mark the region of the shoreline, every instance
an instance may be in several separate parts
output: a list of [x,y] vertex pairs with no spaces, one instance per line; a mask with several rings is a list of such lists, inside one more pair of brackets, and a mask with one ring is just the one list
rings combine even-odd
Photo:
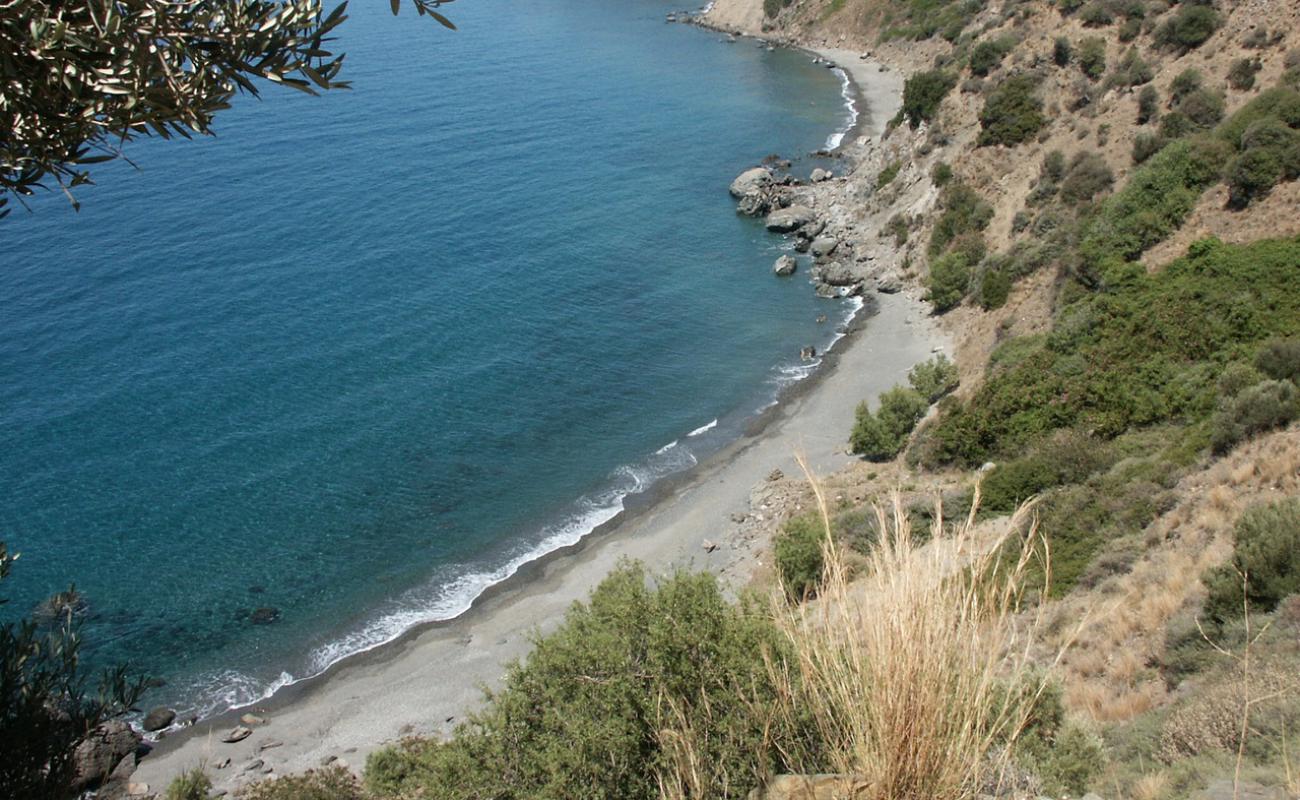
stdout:
[[[757,567],[768,536],[739,536],[737,515],[763,520],[763,513],[751,514],[751,493],[775,468],[795,476],[793,452],[804,451],[817,474],[829,474],[856,460],[844,452],[855,405],[904,379],[907,370],[946,342],[919,299],[907,294],[867,296],[810,375],[779,390],[776,401],[746,421],[741,435],[687,469],[661,477],[645,490],[624,497],[623,510],[577,540],[536,557],[484,590],[457,617],[418,623],[391,639],[343,657],[319,673],[279,688],[268,698],[210,717],[191,727],[169,733],[139,765],[137,779],[159,788],[182,770],[206,761],[210,768],[231,758],[231,766],[211,772],[218,788],[232,789],[253,779],[304,771],[335,757],[357,769],[367,753],[404,735],[444,735],[481,701],[480,687],[497,684],[507,663],[531,650],[531,634],[554,628],[572,602],[582,600],[622,557],[638,558],[655,574],[680,568],[708,569],[733,589],[743,586]],[[865,132],[881,129],[891,106],[887,86],[874,93],[885,105],[874,105],[862,82],[871,61],[848,65],[842,51],[800,48],[833,61],[856,97],[857,119],[843,134],[837,151],[845,153]],[[239,744],[219,744],[219,737],[248,712],[271,720]],[[260,768],[244,770],[254,758],[264,762]]]

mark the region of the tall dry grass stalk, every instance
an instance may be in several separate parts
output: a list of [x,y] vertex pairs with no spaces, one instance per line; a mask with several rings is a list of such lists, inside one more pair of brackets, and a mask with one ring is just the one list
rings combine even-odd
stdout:
[[946,525],[937,503],[930,543],[919,544],[897,491],[887,506],[875,505],[878,538],[861,576],[851,582],[844,555],[833,540],[825,500],[813,480],[826,531],[824,578],[815,601],[796,606],[780,601],[775,613],[796,654],[794,662],[769,665],[784,697],[784,714],[812,714],[826,750],[822,767],[852,778],[851,795],[868,800],[964,800],[1005,782],[1010,748],[1044,689],[1046,679],[1030,657],[1042,619],[1037,612],[1022,615],[1021,602],[1032,562],[1049,556],[1029,504],[1018,509],[1007,524],[994,530],[976,525],[979,489],[967,518]]

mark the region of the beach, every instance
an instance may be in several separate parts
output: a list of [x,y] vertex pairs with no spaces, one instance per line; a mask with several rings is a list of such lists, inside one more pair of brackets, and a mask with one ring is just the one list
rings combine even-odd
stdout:
[[[344,660],[318,678],[290,686],[263,703],[215,717],[164,738],[141,763],[134,779],[158,791],[183,769],[206,764],[217,788],[229,790],[260,777],[300,772],[336,759],[359,772],[369,752],[405,736],[446,734],[482,700],[482,688],[499,682],[507,662],[527,656],[532,634],[551,630],[574,602],[581,601],[622,558],[640,560],[656,575],[678,569],[711,570],[734,590],[746,584],[765,556],[766,539],[740,535],[740,521],[766,513],[752,506],[753,493],[779,470],[787,479],[800,476],[795,454],[801,454],[815,474],[828,475],[856,461],[846,447],[856,405],[906,380],[908,370],[938,349],[951,351],[916,289],[871,297],[876,314],[861,313],[812,377],[786,392],[780,404],[763,414],[751,433],[735,441],[679,479],[670,482],[577,545],[544,557],[482,596],[468,612],[451,621],[424,626],[383,647]],[[866,103],[853,136],[877,135],[896,110],[901,77],[845,51],[821,52],[844,67],[865,91]],[[221,738],[249,712],[263,720],[244,741],[227,745]]]

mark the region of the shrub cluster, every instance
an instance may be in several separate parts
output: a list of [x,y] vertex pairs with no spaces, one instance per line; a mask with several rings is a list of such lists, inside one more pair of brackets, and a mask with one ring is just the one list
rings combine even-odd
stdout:
[[930,403],[934,403],[947,394],[955,390],[959,384],[959,376],[957,366],[941,353],[929,360],[916,365],[908,372],[909,385]]
[[810,513],[790,518],[774,538],[773,547],[775,562],[783,585],[790,596],[796,599],[804,599],[813,596],[822,577],[824,559],[825,529],[818,514]]
[[956,75],[943,70],[938,69],[916,73],[905,80],[902,101],[897,120],[906,120],[910,127],[915,129],[923,122],[930,122],[934,117],[942,100],[957,83]]
[[1047,120],[1043,113],[1043,104],[1037,95],[1037,80],[1029,75],[1015,75],[1004,79],[987,97],[980,115],[981,131],[978,141],[981,146],[994,145],[1014,146],[1032,139],[1046,125]]
[[1099,37],[1088,37],[1081,41],[1077,55],[1077,62],[1083,74],[1093,81],[1100,80],[1106,70],[1106,45],[1105,40]]
[[[1203,580],[1208,590],[1205,609],[1208,616],[1220,623],[1242,618],[1247,603],[1253,612],[1271,612],[1282,599],[1300,591],[1300,498],[1291,498],[1277,503],[1253,507],[1243,514],[1236,527],[1233,555],[1228,563],[1207,572]],[[1247,577],[1244,597],[1242,575]]]
[[857,407],[855,422],[850,438],[852,452],[872,461],[886,461],[895,457],[903,448],[911,431],[925,414],[928,407],[926,399],[915,390],[903,387],[896,387],[880,395],[878,411],[873,415],[865,401]]
[[1154,37],[1157,44],[1182,51],[1194,49],[1209,39],[1222,24],[1222,18],[1216,10],[1208,5],[1197,3],[1185,3],[1155,30]]
[[1006,55],[1014,49],[1018,42],[1013,36],[1002,36],[980,42],[974,47],[969,56],[968,65],[972,75],[982,77],[986,76],[1001,64]]
[[955,181],[944,186],[939,203],[942,211],[933,228],[927,252],[933,257],[941,254],[963,235],[976,234],[987,227],[993,216],[993,207],[973,189],[963,182]]

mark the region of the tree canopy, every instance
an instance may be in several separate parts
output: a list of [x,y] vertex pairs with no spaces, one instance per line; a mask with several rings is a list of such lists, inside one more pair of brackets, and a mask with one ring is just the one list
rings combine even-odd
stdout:
[[[214,115],[227,107],[235,93],[258,95],[261,80],[312,93],[349,86],[338,77],[345,57],[330,50],[331,32],[346,19],[346,1],[328,12],[319,0],[3,0],[0,4],[0,218],[10,211],[9,201],[57,184],[77,208],[71,189],[90,182],[89,166],[122,156],[121,145],[140,135],[168,137],[210,133]],[[437,9],[451,0],[412,0],[418,13],[455,28]],[[398,13],[402,0],[390,0],[393,13]]]

